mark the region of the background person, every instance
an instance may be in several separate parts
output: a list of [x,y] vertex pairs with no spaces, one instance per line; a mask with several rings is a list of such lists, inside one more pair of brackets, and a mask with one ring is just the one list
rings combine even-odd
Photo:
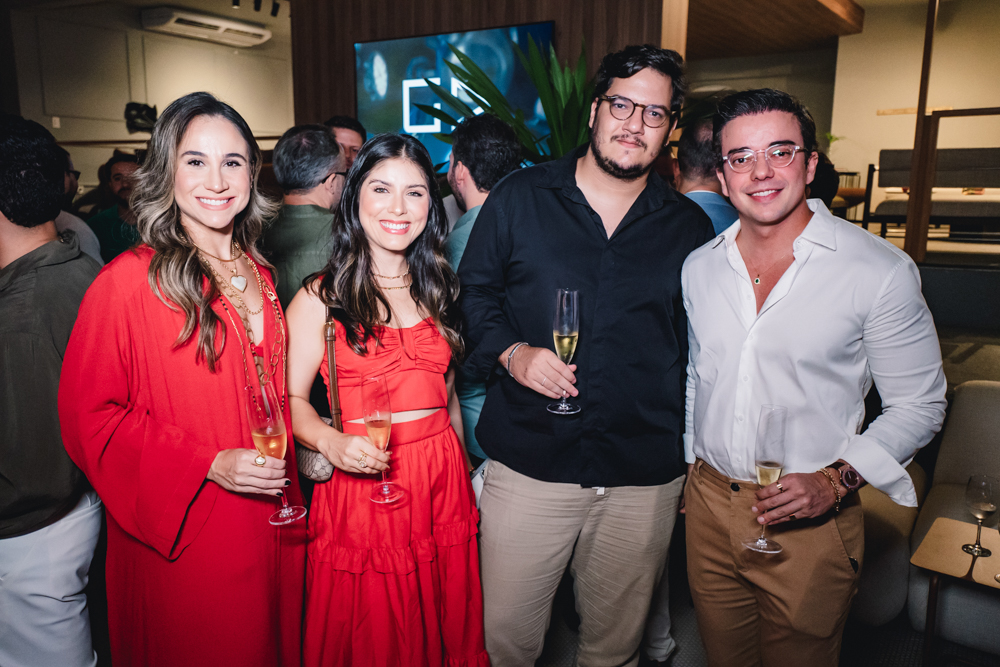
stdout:
[[276,144],[272,160],[275,177],[283,192],[283,202],[277,217],[268,227],[261,245],[277,272],[277,294],[283,307],[287,307],[308,276],[321,270],[329,257],[333,212],[338,205],[346,174],[345,160],[331,130],[322,125],[301,125],[289,129]]
[[143,245],[108,264],[87,293],[66,354],[60,390],[60,417],[67,451],[87,475],[108,508],[107,587],[113,663],[117,666],[234,665],[250,667],[299,666],[305,529],[303,521],[276,528],[267,522],[283,492],[293,504],[301,504],[297,483],[292,447],[284,459],[268,458],[258,467],[247,417],[245,387],[272,382],[283,401],[286,426],[291,424],[285,393],[285,324],[268,272],[254,245],[274,208],[256,188],[262,160],[250,129],[235,110],[206,93],[192,93],[171,103],[156,122],[134,199]]
[[345,169],[350,169],[354,162],[362,146],[368,139],[367,131],[357,119],[347,116],[334,116],[323,123],[333,131],[345,160]]
[[0,424],[0,588],[0,663],[6,667],[45,665],[80,667],[96,665],[97,657],[92,647],[88,601],[84,591],[101,526],[102,504],[78,467],[67,456],[60,433],[56,403],[63,357],[84,293],[99,271],[99,264],[82,252],[72,230],[59,235],[54,223],[64,192],[65,159],[50,133],[37,123],[0,113]]
[[[451,134],[452,150],[449,160],[448,181],[457,202],[463,212],[448,236],[445,249],[448,260],[453,269],[457,271],[480,209],[494,186],[504,177],[518,168],[520,161],[520,145],[512,129],[497,117],[487,114],[464,118]],[[476,467],[487,458],[475,437],[475,430],[486,394],[485,382],[470,378],[459,368],[456,372],[456,392],[461,406],[465,446]]]
[[87,222],[96,235],[100,245],[102,258],[106,264],[123,252],[133,247],[139,242],[140,238],[136,225],[136,218],[130,203],[136,173],[139,168],[138,159],[132,154],[115,154],[106,165],[109,178],[108,186],[115,202],[112,206],[89,218]]
[[[477,516],[466,457],[460,441],[461,417],[449,365],[462,352],[453,309],[459,286],[442,253],[447,226],[427,149],[411,136],[384,134],[365,144],[350,172],[334,228],[333,252],[324,271],[295,297],[289,309],[290,341],[289,387],[297,437],[305,445],[322,453],[335,467],[331,480],[315,486],[309,525],[309,561],[303,656],[307,666],[356,665],[446,665],[486,667],[476,533]],[[333,306],[336,319],[336,361],[344,434],[324,424],[307,400],[317,370],[326,375],[325,323],[327,306]],[[385,376],[393,413],[388,454],[381,451],[365,437],[361,393],[363,379]],[[377,473],[388,468],[407,497],[387,506],[368,500]]]
[[675,189],[699,205],[711,219],[716,234],[720,233],[732,224],[738,217],[736,210],[722,194],[722,190],[716,172],[717,160],[712,141],[712,121],[709,119],[685,128],[678,143],[677,158],[672,161]]
[[75,170],[70,154],[59,146],[59,151],[64,163],[64,194],[60,204],[61,210],[54,220],[57,232],[72,230],[76,235],[82,251],[95,259],[101,265],[105,264],[100,254],[100,245],[96,235],[93,231],[82,219],[71,213],[74,198],[78,190],[80,172]]

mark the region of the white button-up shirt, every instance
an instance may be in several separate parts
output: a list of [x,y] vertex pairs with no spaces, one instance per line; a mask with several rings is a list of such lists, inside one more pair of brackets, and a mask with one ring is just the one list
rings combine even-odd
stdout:
[[[755,480],[754,453],[758,417],[762,403],[787,406],[785,472],[813,472],[839,459],[847,460],[871,484],[902,505],[917,506],[915,490],[904,468],[941,427],[945,412],[946,383],[933,319],[921,294],[919,272],[910,258],[885,240],[833,216],[819,200],[807,200],[814,216],[793,244],[794,261],[769,294],[758,314],[751,279],[736,243],[740,221],[688,256],[682,271],[683,300],[688,314],[690,347],[687,383],[685,453],[688,464],[700,458],[730,478]],[[864,400],[874,379],[885,409],[863,434]]]

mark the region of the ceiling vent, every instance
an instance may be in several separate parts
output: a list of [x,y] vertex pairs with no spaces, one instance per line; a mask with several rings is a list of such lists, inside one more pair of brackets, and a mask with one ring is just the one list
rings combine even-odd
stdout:
[[142,28],[151,31],[197,39],[238,47],[252,47],[268,41],[272,35],[271,31],[256,25],[165,7],[142,10],[141,15]]

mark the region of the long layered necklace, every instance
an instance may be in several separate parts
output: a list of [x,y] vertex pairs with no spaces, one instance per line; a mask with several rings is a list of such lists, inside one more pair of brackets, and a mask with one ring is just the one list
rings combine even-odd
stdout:
[[[287,358],[286,347],[287,337],[276,294],[263,280],[256,265],[235,241],[232,242],[233,268],[227,266],[225,261],[198,248],[201,261],[215,277],[215,281],[221,290],[237,307],[237,311],[247,336],[249,345],[244,345],[226,300],[220,297],[220,301],[229,318],[241,348],[246,385],[252,387],[246,355],[246,348],[250,348],[261,387],[273,378],[280,360],[282,368],[282,378],[286,378],[286,366]],[[256,343],[249,316],[262,313],[265,302],[270,302],[274,314],[275,338],[269,363],[256,353]],[[251,311],[240,294],[246,289],[247,279],[239,275],[237,261],[242,255],[254,273],[262,305],[255,311]],[[205,257],[218,259],[234,276],[227,281]],[[284,381],[280,387],[276,386],[280,393],[282,409],[285,403],[285,394]]]

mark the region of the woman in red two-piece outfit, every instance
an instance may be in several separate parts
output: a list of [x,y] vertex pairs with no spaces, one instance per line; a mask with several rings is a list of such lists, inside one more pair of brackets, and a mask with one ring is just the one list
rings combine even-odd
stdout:
[[[331,480],[316,486],[310,511],[303,660],[307,666],[389,667],[487,666],[476,536],[478,519],[464,449],[457,435],[463,431],[450,365],[462,349],[452,309],[458,290],[458,281],[441,252],[448,228],[429,156],[419,141],[404,135],[380,135],[364,145],[348,175],[333,230],[333,251],[328,265],[289,305],[290,344],[289,385],[297,441],[322,453],[335,467]],[[307,401],[313,378],[320,369],[327,380],[324,326],[328,304],[336,319],[336,364],[344,434],[326,425]],[[380,375],[387,380],[393,421],[388,452],[383,452],[367,439],[362,410],[362,381]],[[378,473],[388,468],[390,481],[405,489],[404,499],[378,505],[368,498]]]
[[[244,389],[272,383],[285,404],[286,329],[270,277],[254,246],[273,207],[256,189],[262,156],[247,124],[233,109],[206,93],[193,93],[172,103],[157,121],[133,198],[143,245],[107,264],[86,294],[66,352],[60,384],[61,429],[66,448],[104,501],[108,524],[107,585],[113,663],[117,666],[186,666],[294,667],[300,664],[302,591],[305,559],[305,520],[277,528],[268,522],[283,492],[293,504],[301,504],[292,449],[284,459],[261,457],[253,450]],[[285,422],[291,424],[288,405],[283,406]]]

